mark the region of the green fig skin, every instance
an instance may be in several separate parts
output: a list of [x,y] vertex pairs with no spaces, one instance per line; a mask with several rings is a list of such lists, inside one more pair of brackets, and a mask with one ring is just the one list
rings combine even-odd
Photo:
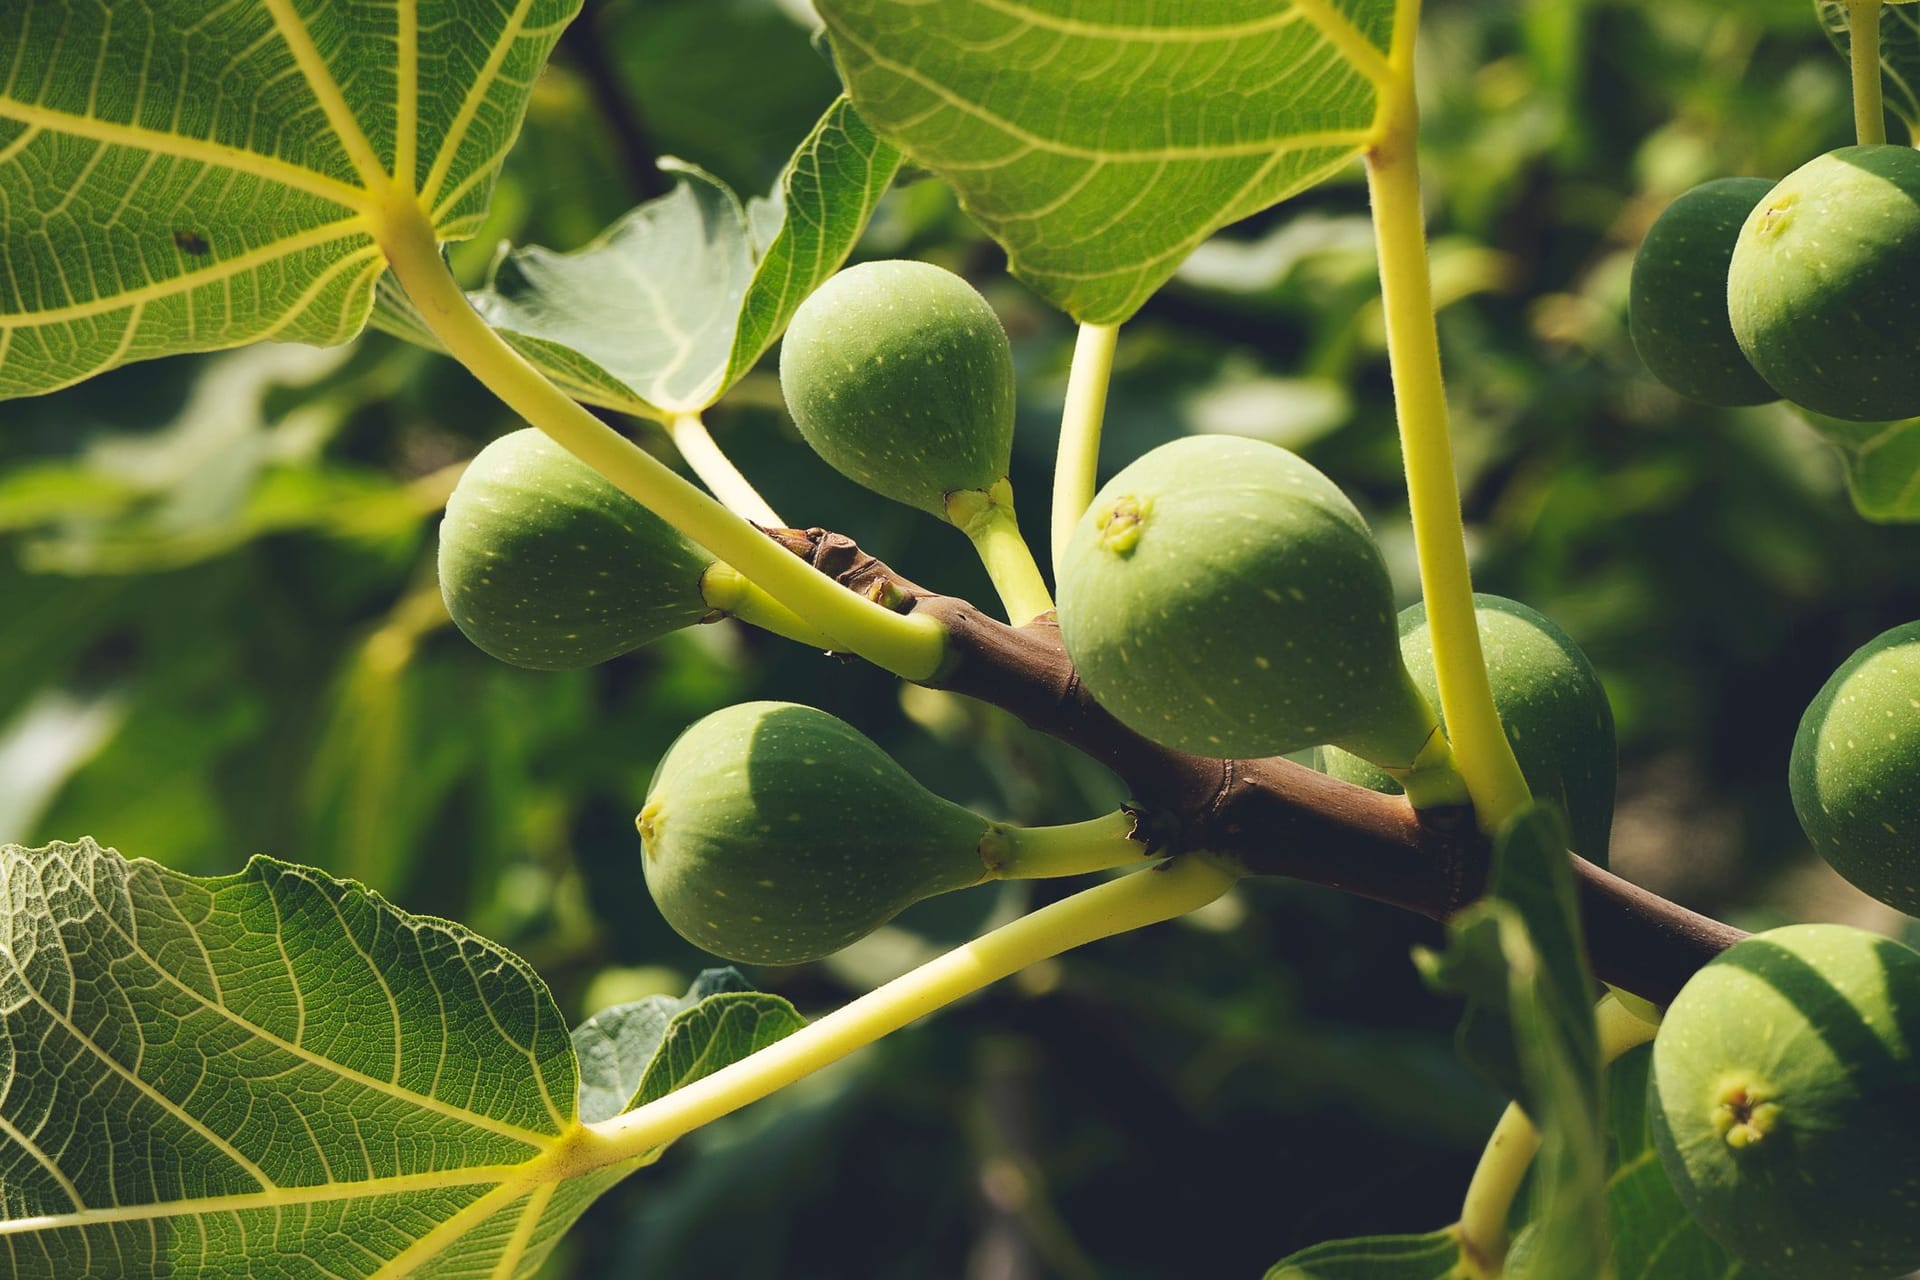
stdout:
[[1858,650],[1829,679],[1804,714],[1793,745],[1788,778],[1795,810],[1810,842],[1840,874],[1867,893],[1909,914],[1920,914],[1920,621],[1889,630]]
[[1703,1228],[1734,1256],[1783,1280],[1891,1280],[1920,1266],[1920,952],[1848,925],[1810,924],[1777,929],[1742,940],[1695,974],[1672,1003],[1656,1037],[1648,1083],[1648,1109],[1658,1155],[1683,1203]]
[[[1497,713],[1532,794],[1558,804],[1567,817],[1574,851],[1601,865],[1606,864],[1616,792],[1617,753],[1614,717],[1598,674],[1574,641],[1549,619],[1523,604],[1493,594],[1475,593],[1476,618]],[[1401,653],[1414,683],[1434,707],[1439,707],[1438,683],[1424,604],[1414,604],[1399,615]],[[1402,791],[1397,781],[1371,764],[1337,748],[1323,750],[1319,766],[1331,776],[1391,795]]]
[[1410,765],[1432,737],[1437,721],[1406,673],[1395,638],[1392,589],[1384,563],[1360,513],[1330,480],[1298,456],[1265,442],[1226,436],[1193,436],[1160,446],[1135,461],[1103,487],[1075,529],[1059,569],[1058,616],[1066,648],[1087,688],[1104,707],[1136,732],[1176,749],[1208,757],[1264,757],[1333,742],[1394,768]]
[[713,713],[683,731],[658,765],[639,818],[646,883],[664,918],[688,941],[719,956],[739,962],[786,965],[817,959],[852,944],[919,899],[978,883],[989,876],[979,845],[992,826],[987,820],[926,790],[866,736],[827,712],[791,703],[751,701]]
[[1728,271],[1729,316],[1741,348],[1763,379],[1788,399],[1814,412],[1852,421],[1893,420],[1920,415],[1920,299],[1912,281],[1920,277],[1920,152],[1899,145],[1850,146],[1816,158],[1784,178],[1752,211],[1742,229]]
[[438,569],[443,598],[457,627],[483,651],[510,664],[538,670],[578,669],[604,662],[706,618],[712,612],[701,594],[701,579],[715,559],[535,428],[526,428],[498,438],[473,459],[449,498],[439,534]]
[[1752,210],[1774,187],[1762,178],[1736,177],[1709,181],[1678,196],[1651,226],[1633,262],[1630,286],[1629,330],[1640,359],[1662,384],[1691,400],[1724,407],[1756,405],[1777,400],[1780,396],[1754,369],[1737,342],[1728,313],[1728,273],[1739,232]]
[[787,330],[780,355],[780,378],[786,402],[799,431],[815,451],[841,474],[888,498],[945,518],[948,493],[988,489],[1008,473],[1013,432],[1014,378],[1010,344],[1002,324],[983,297],[959,276],[930,264],[912,261],[869,262],[839,272],[801,303]]

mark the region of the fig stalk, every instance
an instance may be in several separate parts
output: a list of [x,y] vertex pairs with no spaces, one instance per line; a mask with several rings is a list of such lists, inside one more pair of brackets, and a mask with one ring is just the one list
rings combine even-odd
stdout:
[[1003,478],[987,489],[955,492],[946,496],[946,517],[970,539],[1013,625],[1021,626],[1054,609],[1053,601],[1033,555],[1018,528],[1010,482]]

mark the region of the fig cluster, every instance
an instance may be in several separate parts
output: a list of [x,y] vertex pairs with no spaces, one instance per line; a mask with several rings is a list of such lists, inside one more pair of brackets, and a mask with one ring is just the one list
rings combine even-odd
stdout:
[[1821,415],[1852,421],[1885,421],[1920,416],[1920,295],[1911,285],[1920,264],[1920,153],[1908,147],[1879,144],[1846,147],[1814,158],[1776,183],[1754,178],[1723,178],[1698,186],[1676,199],[1652,225],[1634,261],[1630,287],[1630,332],[1643,361],[1658,380],[1690,399],[1721,406],[1753,405],[1781,398]]

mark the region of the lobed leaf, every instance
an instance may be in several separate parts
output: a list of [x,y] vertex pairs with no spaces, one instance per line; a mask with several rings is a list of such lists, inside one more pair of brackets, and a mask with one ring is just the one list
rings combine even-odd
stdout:
[[[770,196],[742,204],[728,187],[696,166],[673,162],[663,166],[680,179],[671,193],[639,205],[579,252],[557,253],[535,245],[514,249],[498,260],[489,285],[468,295],[485,318],[550,378],[584,402],[655,419],[705,409],[748,372],[778,337],[803,298],[843,264],[900,166],[899,152],[876,137],[843,96],[830,107],[796,151]],[[382,284],[375,325],[427,347],[438,345],[390,279]]]
[[[198,879],[83,842],[0,854],[0,1239],[10,1276],[389,1274],[430,1266],[434,1274],[524,1276],[536,1270],[552,1243],[598,1194],[659,1152],[600,1168],[571,1157],[584,1135],[577,1047],[542,981],[520,958],[452,923],[403,913],[361,886],[261,857],[236,876]],[[650,1055],[623,1032],[602,1038],[628,1046],[622,1067],[666,1089],[713,1070],[800,1024],[790,1007],[768,995],[714,989],[710,979],[665,1026]],[[606,1074],[597,1059],[588,1094],[601,1112]],[[752,1035],[737,1035],[748,1001],[756,1009]]]
[[211,6],[202,0],[13,0],[0,7],[0,266],[0,399],[48,392],[134,360],[276,339],[327,345],[347,341],[364,327],[384,261],[376,236],[394,193],[416,199],[443,241],[469,236],[484,213],[500,163],[519,130],[531,86],[580,0],[276,0]]
[[1083,322],[1115,324],[1130,316],[1211,232],[1285,199],[1347,166],[1371,141],[1382,96],[1401,76],[1389,59],[1398,6],[1394,0],[1217,0],[1170,6],[1143,0],[1095,4],[1079,0],[817,0],[854,103],[882,135],[955,188],[966,210],[1007,250],[1012,270],[1056,306]]

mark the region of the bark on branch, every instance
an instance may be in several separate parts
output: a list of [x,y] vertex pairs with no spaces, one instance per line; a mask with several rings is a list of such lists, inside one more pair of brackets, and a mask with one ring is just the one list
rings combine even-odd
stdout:
[[[1405,799],[1359,788],[1283,759],[1213,760],[1169,750],[1127,729],[1096,703],[1081,684],[1050,615],[1021,628],[1008,627],[960,599],[934,594],[900,577],[841,534],[813,529],[769,531],[771,536],[851,588],[900,609],[932,614],[949,629],[950,659],[928,685],[990,702],[1107,766],[1126,783],[1152,837],[1172,849],[1207,849],[1230,858],[1252,875],[1281,876],[1329,886],[1444,921],[1484,893],[1492,851],[1465,809],[1415,812]],[[1578,857],[1574,859],[1590,961],[1597,976],[1662,1005],[1669,1001],[1694,971],[1745,935],[1743,931],[1677,905]]]

